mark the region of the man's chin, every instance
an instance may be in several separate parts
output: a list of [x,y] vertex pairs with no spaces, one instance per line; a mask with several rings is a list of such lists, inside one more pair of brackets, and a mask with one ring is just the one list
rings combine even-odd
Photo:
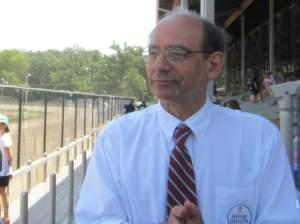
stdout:
[[163,91],[165,92],[157,92],[153,95],[157,96],[155,97],[161,101],[172,101],[177,99],[175,98],[177,98],[175,93],[167,92]]

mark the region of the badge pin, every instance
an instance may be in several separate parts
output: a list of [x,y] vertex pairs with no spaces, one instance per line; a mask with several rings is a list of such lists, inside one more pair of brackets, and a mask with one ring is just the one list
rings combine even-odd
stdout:
[[251,223],[252,215],[250,210],[247,206],[242,204],[238,204],[238,205],[233,206],[228,213],[227,217],[228,221],[228,224],[249,224]]

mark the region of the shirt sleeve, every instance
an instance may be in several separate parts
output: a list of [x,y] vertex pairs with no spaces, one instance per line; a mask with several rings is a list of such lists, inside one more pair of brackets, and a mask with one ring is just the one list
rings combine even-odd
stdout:
[[266,150],[263,163],[263,172],[260,187],[257,216],[256,219],[255,224],[279,224],[283,223],[288,224],[300,224],[300,212],[296,206],[297,198],[295,186],[291,172],[291,169],[286,154],[286,150],[280,134],[278,130],[268,130],[262,150]]
[[86,176],[81,191],[77,207],[76,220],[78,224],[126,224],[128,223],[126,214],[120,191],[120,179],[117,150],[115,148],[112,144],[111,140],[113,136],[100,136],[97,140],[95,146],[87,171]]
[[11,149],[12,145],[12,141],[10,135],[6,134],[3,136],[3,142],[5,147],[7,147]]

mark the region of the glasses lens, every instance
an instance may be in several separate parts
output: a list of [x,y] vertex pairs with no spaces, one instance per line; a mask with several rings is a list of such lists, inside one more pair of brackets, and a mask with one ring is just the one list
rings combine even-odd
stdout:
[[177,47],[171,47],[166,50],[166,55],[168,60],[172,62],[175,62],[183,60],[186,56],[188,52],[185,49]]
[[151,59],[155,59],[159,54],[159,50],[158,49],[153,47],[149,47],[148,49],[147,47],[146,53],[148,58]]

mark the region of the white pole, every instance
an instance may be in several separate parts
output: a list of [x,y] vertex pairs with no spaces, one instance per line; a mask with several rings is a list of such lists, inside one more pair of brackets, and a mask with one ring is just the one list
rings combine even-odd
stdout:
[[28,224],[28,192],[23,192],[22,194],[21,192],[20,199],[20,223],[24,224]]
[[49,222],[47,223],[51,224],[55,224],[56,222],[56,175],[57,174],[53,173],[50,175],[49,184]]
[[68,212],[68,218],[72,218],[73,217],[74,197],[74,162],[72,159],[69,163],[69,195]]
[[293,120],[292,101],[292,96],[288,94],[279,99],[278,102],[279,107],[280,123],[280,131],[286,146],[287,154],[292,168],[293,156]]
[[213,23],[215,22],[215,0],[201,0],[200,3],[200,11],[201,17],[206,19]]
[[188,9],[188,0],[181,0],[181,2],[180,7],[186,9]]

